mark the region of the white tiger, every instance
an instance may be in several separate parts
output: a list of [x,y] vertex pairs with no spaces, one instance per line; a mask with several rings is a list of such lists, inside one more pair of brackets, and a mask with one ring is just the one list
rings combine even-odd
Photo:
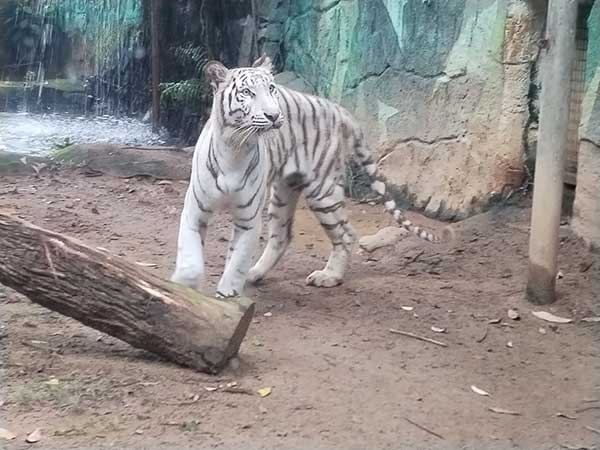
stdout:
[[[333,248],[324,269],[312,272],[306,279],[307,284],[322,287],[332,287],[341,283],[348,263],[355,234],[348,220],[344,202],[345,165],[351,151],[372,179],[371,189],[383,199],[385,207],[402,227],[429,241],[438,242],[439,238],[406,220],[387,191],[385,181],[379,176],[363,133],[348,111],[328,100],[302,93],[274,84],[271,60],[264,55],[248,68],[228,69],[219,62],[211,61],[205,66],[204,73],[213,88],[214,97],[211,114],[196,144],[191,177],[180,221],[176,265],[171,280],[197,289],[204,271],[203,246],[210,217],[217,208],[226,207],[232,212],[234,228],[223,274],[217,288],[217,297],[226,298],[242,294],[246,282],[257,283],[279,262],[291,240],[293,216],[300,193],[304,194],[308,206],[316,215],[331,241]],[[261,230],[261,213],[269,187],[270,193],[268,240],[265,250],[256,264],[250,267],[258,247]]]

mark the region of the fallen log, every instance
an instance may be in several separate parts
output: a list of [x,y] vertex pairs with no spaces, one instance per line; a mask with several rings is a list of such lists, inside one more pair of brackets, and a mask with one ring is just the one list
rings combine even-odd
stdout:
[[131,265],[121,258],[93,248],[66,236],[43,229],[4,213],[0,212],[0,282],[24,295],[37,304],[75,319],[86,325],[171,361],[208,373],[218,373],[238,351],[254,313],[254,303],[244,297],[233,301],[222,301],[164,280]]

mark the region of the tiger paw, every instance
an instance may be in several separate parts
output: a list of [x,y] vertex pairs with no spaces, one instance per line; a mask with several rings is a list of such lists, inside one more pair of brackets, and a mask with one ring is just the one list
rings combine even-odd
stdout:
[[251,268],[247,276],[247,282],[251,284],[257,284],[261,282],[264,278],[265,274],[261,271],[254,267],[252,268]]
[[342,282],[342,278],[336,276],[330,272],[323,270],[315,271],[308,276],[306,280],[306,284],[317,287],[334,287],[340,285]]
[[226,291],[222,291],[218,290],[214,296],[218,299],[227,299],[234,298],[239,296],[239,294],[236,290]]

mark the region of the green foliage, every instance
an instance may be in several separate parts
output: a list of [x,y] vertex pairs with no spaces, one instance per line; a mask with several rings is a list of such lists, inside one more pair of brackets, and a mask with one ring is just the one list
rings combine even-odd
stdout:
[[203,68],[207,61],[207,53],[203,46],[195,46],[189,42],[184,45],[170,47],[169,54],[174,61],[181,69],[180,73],[191,73],[190,78],[177,81],[164,82],[160,84],[161,96],[161,102],[164,106],[171,107],[190,107],[195,110],[199,110],[201,106],[203,98],[207,92],[207,85],[200,77]]
[[[51,43],[53,32],[56,28],[61,28],[63,24],[55,6],[50,4],[42,8],[30,0],[10,0],[0,3],[0,43],[7,47],[14,54],[10,62],[20,64],[25,62],[31,63],[48,48]],[[41,39],[45,33],[46,39]]]
[[206,93],[206,85],[201,79],[191,79],[189,80],[185,80],[173,82],[166,82],[159,85],[161,92],[161,103],[166,106],[192,106],[200,103],[204,94]]
[[207,61],[207,51],[202,47],[194,46],[190,43],[183,46],[175,46],[170,49],[171,53],[177,62],[186,69],[192,68],[195,74],[199,75]]

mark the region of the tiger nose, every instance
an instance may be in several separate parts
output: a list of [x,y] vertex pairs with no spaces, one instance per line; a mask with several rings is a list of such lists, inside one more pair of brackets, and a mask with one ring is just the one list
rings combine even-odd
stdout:
[[273,123],[275,123],[279,117],[279,112],[275,112],[277,113],[264,113],[264,116]]

